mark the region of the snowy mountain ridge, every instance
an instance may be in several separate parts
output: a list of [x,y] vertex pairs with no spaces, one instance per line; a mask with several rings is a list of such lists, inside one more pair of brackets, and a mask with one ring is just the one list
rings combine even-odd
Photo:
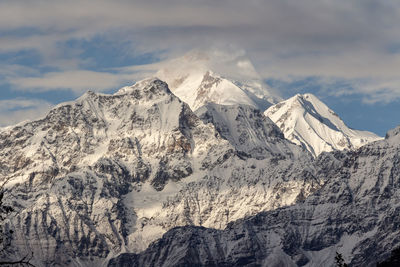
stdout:
[[282,131],[287,139],[295,143],[304,147],[311,152],[314,156],[318,156],[321,152],[327,152],[335,150],[349,150],[356,149],[370,142],[383,139],[371,132],[350,129],[338,116],[335,112],[328,108],[325,104],[312,94],[298,94],[290,98],[272,106],[266,110],[264,114],[272,120]]
[[276,123],[287,139],[305,148],[315,157],[324,152],[347,149],[355,149],[370,142],[382,139],[382,138],[370,132],[353,130],[346,126],[338,116],[313,94],[296,95],[286,100],[282,100],[274,90],[266,85],[248,58],[243,54],[233,53],[229,55],[220,51],[192,51],[184,56],[166,62],[156,74],[161,80],[166,81],[173,93],[190,106],[193,111],[200,109],[210,103],[225,105],[244,105],[251,106],[265,112],[266,116]]
[[243,153],[242,156],[249,156],[259,158],[271,157],[279,155],[285,157],[298,158],[307,154],[306,150],[302,149],[294,144],[287,142],[281,142],[285,139],[284,136],[277,126],[268,118],[263,115],[261,111],[251,106],[243,105],[221,105],[209,103],[194,112],[203,122],[213,124],[217,131],[227,140],[234,145],[237,150]]

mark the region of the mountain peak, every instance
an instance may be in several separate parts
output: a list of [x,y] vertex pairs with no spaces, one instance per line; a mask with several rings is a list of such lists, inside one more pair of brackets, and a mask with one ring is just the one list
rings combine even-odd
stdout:
[[309,102],[317,104],[326,105],[321,101],[316,97],[316,96],[311,93],[307,93],[303,94],[297,93],[296,95],[286,100],[289,100],[293,102],[296,101],[302,101],[302,102],[304,105],[304,101],[311,101]]
[[308,93],[306,94],[298,94],[269,108],[265,111],[265,115],[275,122],[285,135],[285,137],[297,144],[301,145],[311,152],[314,156],[318,156],[322,152],[327,151],[349,149],[354,149],[359,147],[372,141],[378,140],[382,138],[370,132],[350,129],[339,117],[337,114],[328,107],[313,94]]
[[167,82],[172,92],[185,102],[194,110],[208,103],[225,104],[243,104],[252,106],[264,110],[281,99],[275,92],[264,83],[261,77],[256,71],[250,60],[246,57],[244,53],[230,53],[218,51],[199,51],[195,50],[179,58],[168,61],[156,74],[159,78]]
[[135,83],[135,84],[131,86],[127,86],[120,89],[114,95],[134,94],[139,92],[147,94],[156,94],[154,95],[163,94],[170,94],[171,92],[169,88],[167,83],[163,81],[156,77],[152,77],[150,78],[144,79]]

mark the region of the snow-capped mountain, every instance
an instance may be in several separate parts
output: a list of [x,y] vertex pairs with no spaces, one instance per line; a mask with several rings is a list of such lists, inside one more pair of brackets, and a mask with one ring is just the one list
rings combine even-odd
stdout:
[[[277,127],[257,110],[248,107],[226,108],[214,105],[210,116],[216,118],[209,121],[208,116],[202,116],[203,121],[183,102],[169,91],[167,84],[157,79],[148,79],[122,89],[112,95],[89,92],[75,101],[61,104],[53,109],[42,119],[3,129],[0,133],[0,181],[6,181],[5,201],[17,211],[5,221],[3,226],[14,231],[10,238],[11,244],[1,256],[7,259],[19,259],[33,252],[34,257],[32,261],[36,266],[68,265],[73,266],[92,266],[107,263],[109,259],[123,252],[140,252],[169,229],[177,226],[194,225],[223,229],[232,221],[294,203],[308,196],[323,184],[316,176],[310,154],[287,141]],[[253,150],[254,146],[262,143],[263,138],[267,139],[260,150]]]
[[246,105],[265,111],[265,115],[278,125],[286,138],[298,145],[302,146],[316,157],[321,153],[334,150],[355,149],[370,142],[383,139],[371,132],[354,130],[347,127],[339,117],[315,96],[311,94],[297,95],[284,101],[270,88],[263,82],[261,77],[256,71],[250,61],[242,54],[235,54],[229,55],[220,51],[209,51],[205,52],[193,51],[184,56],[167,62],[155,75],[168,83],[172,92],[185,102],[195,111],[211,103],[222,105]]
[[264,114],[270,118],[282,131],[286,138],[297,144],[302,146],[311,152],[315,157],[325,151],[342,150],[347,149],[349,150],[358,148],[370,142],[383,139],[373,133],[366,131],[353,130],[346,126],[344,122],[340,119],[338,115],[330,109],[314,95],[310,94],[302,95],[298,94],[293,97],[269,107]]
[[341,253],[349,266],[373,266],[389,257],[392,250],[400,245],[400,216],[400,126],[388,133],[385,139],[364,146],[355,151],[338,151],[322,154],[315,163],[318,168],[318,176],[325,182],[323,186],[303,201],[293,205],[266,212],[262,212],[254,216],[235,221],[222,230],[200,227],[188,226],[172,229],[159,240],[153,243],[141,254],[123,254],[111,260],[109,266],[268,266],[304,266],[308,267],[335,266],[335,252]]
[[262,84],[248,61],[241,57],[233,56],[228,71],[219,65],[216,56],[192,53],[159,71],[172,84],[173,94],[166,83],[156,78],[150,78],[120,89],[114,94],[87,93],[75,101],[60,104],[41,119],[0,129],[0,183],[6,182],[4,201],[15,208],[15,212],[0,225],[13,233],[5,238],[11,242],[5,251],[0,249],[0,260],[16,260],[32,253],[35,266],[125,266],[213,266],[267,265],[272,266],[330,266],[337,250],[354,266],[366,266],[384,258],[386,253],[400,244],[398,226],[400,163],[400,128],[390,131],[384,141],[371,133],[351,130],[325,105],[311,94],[299,95],[271,107],[264,113],[259,109],[276,100]]
[[210,102],[223,105],[242,104],[250,105],[263,110],[282,99],[276,93],[263,82],[261,77],[256,71],[251,62],[242,54],[232,53],[230,54],[219,51],[192,51],[184,56],[167,62],[155,75],[162,80],[167,82],[172,92],[189,105],[193,111],[194,111]]

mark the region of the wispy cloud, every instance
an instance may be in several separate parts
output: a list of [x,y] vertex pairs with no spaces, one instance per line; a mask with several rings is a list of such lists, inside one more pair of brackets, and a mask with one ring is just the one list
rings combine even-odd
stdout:
[[[96,39],[116,44],[115,49],[121,44],[125,45],[126,57],[149,53],[159,53],[163,59],[174,57],[193,48],[208,48],[213,45],[222,48],[231,43],[246,50],[262,77],[286,80],[300,77],[319,76],[323,82],[332,79],[345,80],[355,86],[343,89],[342,93],[362,93],[367,101],[389,101],[400,97],[397,71],[400,67],[400,55],[396,49],[400,35],[400,3],[394,0],[382,1],[358,0],[349,2],[344,0],[334,1],[251,0],[247,1],[233,0],[214,1],[210,0],[173,0],[168,2],[159,0],[137,1],[118,0],[112,1],[101,0],[33,1],[4,1],[0,2],[0,55],[18,51],[34,50],[40,54],[40,61],[36,63],[40,73],[28,73],[17,70],[4,76],[3,81],[10,82],[15,89],[34,91],[69,89],[77,93],[90,88],[106,89],[147,74],[154,66],[134,66],[119,70],[100,67],[93,55],[87,55]],[[92,45],[78,47],[70,44],[77,40],[84,40]]]
[[83,70],[77,70],[73,71],[51,72],[39,77],[26,77],[16,78],[9,81],[14,87],[20,90],[33,91],[45,91],[61,89],[69,89],[75,92],[80,93],[90,90],[100,91],[112,88],[120,84],[127,79],[127,75],[120,75],[103,72],[98,72]]
[[0,100],[0,127],[6,126],[8,125],[12,125],[25,120],[31,120],[36,119],[46,114],[50,109],[53,105],[45,101],[36,99],[32,99],[16,98],[17,99]]

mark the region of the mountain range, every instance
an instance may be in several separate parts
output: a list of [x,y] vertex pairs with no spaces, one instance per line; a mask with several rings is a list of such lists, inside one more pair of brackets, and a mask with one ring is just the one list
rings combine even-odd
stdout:
[[388,257],[391,250],[398,246],[398,187],[400,176],[399,160],[400,128],[390,131],[384,139],[372,133],[350,129],[332,110],[311,94],[297,95],[284,101],[262,82],[250,62],[242,58],[232,60],[240,74],[233,78],[232,71],[225,71],[206,55],[195,53],[173,61],[157,73],[160,78],[150,78],[122,88],[112,95],[88,92],[75,101],[57,105],[42,119],[0,129],[0,180],[7,182],[4,189],[7,203],[17,211],[4,221],[2,227],[14,232],[7,237],[11,243],[0,257],[11,260],[33,253],[32,263],[38,266],[106,266],[328,266],[334,263],[335,252],[340,252],[346,261],[356,266],[369,266]]
[[[372,132],[351,129],[340,119],[338,115],[312,94],[296,95],[286,100],[282,100],[281,96],[262,81],[261,77],[248,59],[242,56],[238,56],[226,59],[227,55],[223,54],[194,51],[171,61],[157,72],[157,76],[168,84],[172,92],[183,101],[189,104],[190,108],[195,111],[209,103],[214,103],[222,105],[248,105],[259,109],[279,127],[287,139],[305,148],[315,157],[325,151],[329,152],[334,150],[355,149],[370,142],[383,139]],[[220,67],[222,61],[231,67]]]

